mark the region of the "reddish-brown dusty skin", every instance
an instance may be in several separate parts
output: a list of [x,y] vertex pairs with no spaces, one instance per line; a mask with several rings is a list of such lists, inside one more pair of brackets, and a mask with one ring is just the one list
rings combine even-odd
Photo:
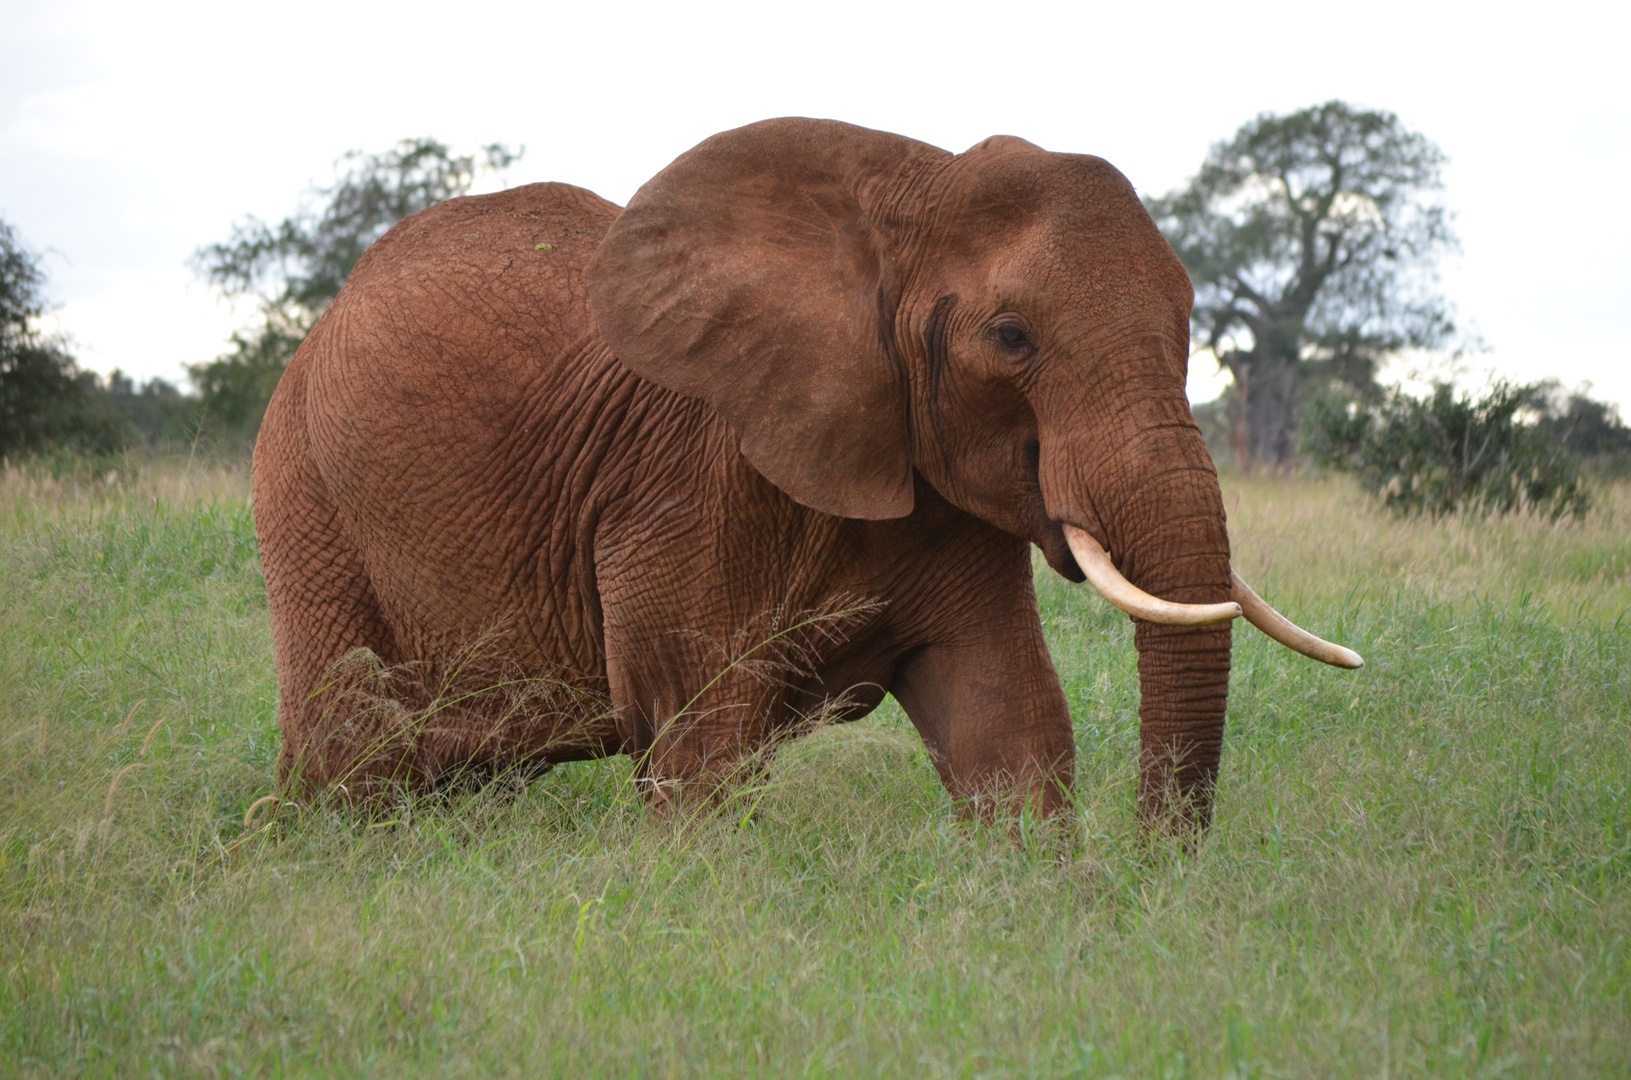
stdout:
[[[1070,715],[1041,633],[1030,574],[1031,542],[1063,576],[1080,581],[1061,524],[1091,532],[1131,582],[1165,600],[1214,604],[1230,597],[1229,549],[1217,477],[1184,397],[1191,284],[1125,179],[1107,163],[999,136],[958,156],[897,136],[828,121],[781,119],[721,134],[685,154],[641,189],[625,211],[571,185],[543,184],[441,204],[401,222],[367,253],[278,386],[256,450],[255,501],[279,665],[284,777],[361,792],[390,777],[422,785],[464,768],[634,752],[656,798],[711,788],[752,752],[840,693],[856,718],[892,691],[908,711],[953,796],[1031,798],[1057,810],[1074,769]],[[1139,625],[1145,813],[1206,820],[1215,783],[1229,669],[1230,629]],[[424,702],[439,685],[491,685],[513,675],[546,676],[571,699],[468,696],[418,726],[396,727],[360,690]],[[726,666],[800,616],[866,606]],[[394,674],[361,679],[336,662],[366,647]]]

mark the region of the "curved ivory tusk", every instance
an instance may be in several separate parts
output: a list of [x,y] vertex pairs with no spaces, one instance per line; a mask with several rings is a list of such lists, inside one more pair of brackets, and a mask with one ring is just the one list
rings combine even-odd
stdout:
[[1213,604],[1185,604],[1161,600],[1134,586],[1115,568],[1103,547],[1087,531],[1065,523],[1062,528],[1070,550],[1089,581],[1112,605],[1135,617],[1157,624],[1200,626],[1229,621],[1243,614],[1243,606],[1235,601]]
[[1313,635],[1293,624],[1264,601],[1231,569],[1232,586],[1231,597],[1239,605],[1248,621],[1272,639],[1299,653],[1331,665],[1349,669],[1363,668],[1364,661],[1356,652]]

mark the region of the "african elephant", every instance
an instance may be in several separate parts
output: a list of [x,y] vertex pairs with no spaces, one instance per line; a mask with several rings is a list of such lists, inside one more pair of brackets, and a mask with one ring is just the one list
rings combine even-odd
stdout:
[[[383,782],[430,784],[461,769],[630,753],[656,802],[716,790],[741,762],[827,702],[841,719],[861,717],[892,692],[917,728],[948,790],[967,806],[989,795],[1061,808],[1074,771],[1071,717],[1042,635],[1032,581],[1031,544],[1068,580],[1089,579],[1135,618],[1141,692],[1141,810],[1149,820],[1208,821],[1221,748],[1233,618],[1242,612],[1293,647],[1351,667],[1359,658],[1287,625],[1233,577],[1218,478],[1185,397],[1192,285],[1126,179],[1106,162],[996,136],[958,155],[903,137],[830,121],[779,118],[717,135],[679,157],[620,208],[583,189],[552,182],[448,201],[403,220],[368,251],[292,361],[269,407],[254,455],[254,499],[280,679],[283,778],[359,793]],[[418,724],[359,721],[368,700],[334,672],[369,654],[384,666],[387,697],[460,674],[496,687],[518,672],[605,704],[598,711],[455,693]],[[729,662],[776,638],[775,664]]]

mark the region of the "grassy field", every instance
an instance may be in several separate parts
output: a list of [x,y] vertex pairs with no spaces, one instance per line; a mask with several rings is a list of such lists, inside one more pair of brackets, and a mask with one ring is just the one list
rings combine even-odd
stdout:
[[1352,674],[1312,665],[1240,626],[1217,825],[1192,854],[1141,845],[1133,820],[1136,684],[1129,623],[1089,592],[1039,573],[1044,616],[1078,724],[1080,813],[1072,841],[960,825],[910,728],[892,704],[859,725],[822,730],[782,752],[757,800],[681,828],[644,811],[623,760],[564,766],[521,791],[504,786],[370,820],[356,814],[290,810],[266,828],[245,829],[245,813],[273,789],[275,677],[243,473],[150,466],[140,476],[61,484],[12,470],[0,490],[0,1075],[697,1076],[725,1075],[1202,1077],[1631,1076],[1631,488],[1608,489],[1583,524],[1389,522],[1339,482],[1225,483],[1240,570],[1290,617],[1362,651],[1370,666]]

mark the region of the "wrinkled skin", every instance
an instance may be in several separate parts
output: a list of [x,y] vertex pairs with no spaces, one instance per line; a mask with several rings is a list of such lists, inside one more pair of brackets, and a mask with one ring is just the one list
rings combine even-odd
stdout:
[[[278,654],[284,777],[360,791],[386,774],[420,785],[467,767],[633,753],[656,801],[715,788],[746,756],[836,697],[841,718],[861,717],[890,692],[903,704],[952,795],[976,806],[985,795],[1061,808],[1074,770],[1070,713],[1043,640],[1031,579],[1030,544],[1064,577],[1082,580],[1060,529],[1067,522],[1097,537],[1129,580],[1163,599],[1219,602],[1229,595],[1229,550],[1218,480],[1184,396],[1191,283],[1124,178],[1107,163],[999,136],[957,156],[904,138],[827,121],[768,121],[708,139],[649,182],[624,211],[579,188],[550,183],[446,202],[403,221],[370,250],[290,366],[269,408],[255,456],[255,506]],[[1230,655],[1230,629],[1139,625],[1143,813],[1202,824],[1209,814],[1221,743]],[[472,672],[541,674],[607,699],[608,709],[483,716],[479,695],[382,756],[362,746],[329,669],[360,647],[417,678],[462,655]],[[779,667],[724,662],[802,614],[852,608],[867,606],[802,637],[799,656]]]

